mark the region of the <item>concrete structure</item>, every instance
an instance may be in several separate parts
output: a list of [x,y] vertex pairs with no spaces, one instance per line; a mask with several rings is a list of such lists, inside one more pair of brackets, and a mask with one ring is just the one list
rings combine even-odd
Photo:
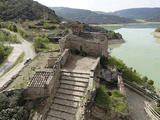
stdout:
[[61,49],[61,51],[64,51],[66,49],[70,49],[74,51],[75,50],[79,51],[80,53],[84,53],[88,55],[88,56],[92,56],[96,57],[101,56],[105,56],[107,57],[108,41],[105,35],[101,33],[88,33],[80,32],[79,35],[71,34],[68,35],[60,40],[59,41]]

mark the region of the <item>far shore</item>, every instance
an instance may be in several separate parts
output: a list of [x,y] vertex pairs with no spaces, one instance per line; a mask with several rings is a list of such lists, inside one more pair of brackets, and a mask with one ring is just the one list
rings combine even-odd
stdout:
[[113,40],[108,40],[108,44],[110,45],[114,44],[118,44],[125,43],[125,41],[123,39],[119,40],[120,39],[115,39]]
[[89,25],[96,26],[119,26],[132,25],[140,25],[153,24],[160,24],[160,22],[141,22],[137,23],[133,23],[119,24],[91,24]]

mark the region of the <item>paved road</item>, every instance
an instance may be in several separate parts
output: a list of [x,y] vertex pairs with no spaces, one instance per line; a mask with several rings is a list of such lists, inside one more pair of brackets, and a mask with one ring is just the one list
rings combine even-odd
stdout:
[[[12,66],[18,57],[23,51],[25,55],[22,63],[17,64],[16,66],[7,73],[0,78],[0,88],[2,87],[11,80],[11,78],[19,72],[24,66],[24,62],[25,62],[27,58],[29,58],[33,59],[35,56],[36,55],[33,48],[32,49],[32,44],[25,40],[18,34],[17,33],[17,38],[20,40],[21,44],[19,45],[15,45],[15,47],[12,53],[8,58],[9,59],[5,61],[1,67],[0,70],[2,72],[6,71],[7,69],[8,68]],[[12,34],[16,34],[16,33],[9,31]],[[7,29],[6,31],[8,31]]]
[[144,101],[148,101],[146,99],[130,89],[126,88],[127,100],[129,108],[130,113],[133,119],[134,120],[150,120],[150,119],[147,114],[144,110],[144,105],[145,107]]

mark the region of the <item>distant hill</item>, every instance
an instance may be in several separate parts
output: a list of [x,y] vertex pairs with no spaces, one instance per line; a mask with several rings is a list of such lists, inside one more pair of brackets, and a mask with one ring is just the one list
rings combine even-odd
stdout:
[[118,11],[111,13],[108,14],[117,15],[123,17],[129,18],[132,19],[140,19],[153,22],[160,22],[160,8],[135,8],[131,9],[127,9]]
[[136,22],[133,20],[129,19],[113,15],[110,15],[98,14],[95,12],[89,10],[77,9],[70,8],[60,7],[52,7],[52,8],[56,13],[58,15],[66,19],[73,21],[79,21],[83,23],[92,24],[114,24],[127,23]]
[[32,0],[0,0],[0,21],[17,20],[20,18],[20,19],[24,20],[28,19],[29,20],[35,20],[44,18],[44,14],[45,15],[47,19],[48,18],[58,22],[59,20],[59,19],[56,15],[54,11],[40,4],[39,3]]

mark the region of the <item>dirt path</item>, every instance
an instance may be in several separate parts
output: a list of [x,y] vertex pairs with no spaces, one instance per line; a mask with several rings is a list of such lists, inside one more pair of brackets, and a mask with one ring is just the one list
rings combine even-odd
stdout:
[[22,48],[20,44],[11,44],[13,45],[9,45],[13,47],[13,49],[11,53],[5,61],[1,64],[0,69],[0,76],[6,72],[16,61],[18,57],[22,54],[23,51],[21,50]]
[[8,69],[6,68],[10,68],[15,62],[21,53],[24,52],[25,55],[22,63],[17,64],[16,66],[7,73],[0,78],[0,88],[1,88],[9,82],[13,76],[17,74],[24,66],[24,62],[25,62],[27,58],[29,58],[33,59],[35,57],[36,53],[35,53],[31,43],[23,39],[19,34],[9,31],[5,29],[7,31],[11,33],[12,34],[16,34],[17,36],[17,37],[21,43],[21,44],[15,46],[14,50],[13,51],[6,61],[1,65],[0,70],[0,74],[5,72]]
[[129,108],[129,110],[133,120],[150,120],[149,116],[147,114],[144,110],[144,105],[145,107],[144,101],[148,101],[146,99],[135,92],[128,88],[126,88],[127,100]]

